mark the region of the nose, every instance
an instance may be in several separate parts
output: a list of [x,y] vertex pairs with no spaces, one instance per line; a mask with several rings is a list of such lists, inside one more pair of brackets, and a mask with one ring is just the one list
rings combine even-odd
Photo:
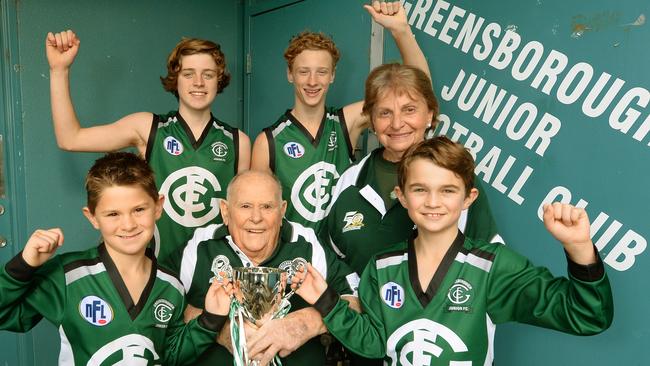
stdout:
[[311,85],[315,85],[317,80],[316,74],[311,72],[309,74],[308,80],[308,84]]
[[401,114],[400,112],[396,112],[392,117],[390,125],[393,130],[397,130],[401,129],[404,124],[403,120],[402,122]]
[[193,78],[193,85],[196,86],[203,86],[204,84],[203,76],[199,74],[195,74]]
[[127,232],[134,230],[137,226],[137,223],[135,219],[132,215],[124,215],[121,224],[121,229]]
[[438,192],[436,192],[432,190],[428,194],[425,201],[425,205],[428,207],[436,207],[438,206],[440,201],[439,198]]
[[262,218],[261,209],[257,207],[256,207],[252,209],[251,214],[250,220],[254,223],[258,223],[262,221]]

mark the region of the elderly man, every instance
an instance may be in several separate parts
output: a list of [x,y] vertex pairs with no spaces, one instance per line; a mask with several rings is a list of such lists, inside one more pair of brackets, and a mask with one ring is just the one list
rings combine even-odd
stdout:
[[[194,235],[185,248],[177,268],[187,293],[188,308],[186,312],[186,319],[190,319],[199,313],[197,308],[202,308],[204,296],[214,275],[212,268],[226,263],[234,267],[261,266],[278,268],[296,258],[304,258],[326,275],[328,283],[339,291],[355,307],[359,307],[355,292],[359,277],[333,254],[321,246],[312,230],[283,219],[287,204],[282,198],[281,186],[278,180],[270,173],[258,171],[246,171],[234,177],[227,188],[227,199],[220,204],[224,224],[214,224],[196,230]],[[291,298],[292,308],[286,318],[269,321],[258,329],[253,326],[246,326],[247,339],[251,358],[261,360],[262,365],[268,363],[276,353],[287,357],[282,360],[285,366],[323,365],[325,361],[325,350],[316,336],[325,331],[320,315],[297,296]],[[196,364],[217,365],[233,365],[230,343],[227,337],[218,341],[225,346],[216,345],[202,355]],[[220,332],[225,335],[230,332]]]

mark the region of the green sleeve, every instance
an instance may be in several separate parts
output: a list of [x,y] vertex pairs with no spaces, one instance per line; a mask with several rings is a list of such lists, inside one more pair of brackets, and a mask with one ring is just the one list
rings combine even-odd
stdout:
[[613,300],[608,278],[604,271],[604,266],[599,257],[597,264],[582,266],[571,262],[568,257],[569,277],[555,277],[545,267],[535,267],[525,258],[505,246],[499,246],[488,280],[488,313],[495,323],[514,321],[538,326],[577,335],[591,335],[599,333],[608,328],[613,319]]
[[474,203],[469,207],[466,228],[464,231],[465,236],[475,240],[482,240],[490,243],[498,233],[498,229],[497,224],[492,213],[487,195],[479,179],[475,175],[475,186],[480,193]]
[[18,332],[25,332],[30,330],[44,317],[55,325],[59,325],[63,316],[66,301],[65,278],[63,274],[63,269],[57,256],[38,268],[31,267],[21,258],[23,254],[19,253],[4,266],[0,275],[0,329]]
[[182,306],[178,307],[167,329],[165,344],[164,365],[186,365],[193,364],[197,357],[203,353],[211,345],[215,344],[218,332],[222,329],[228,317],[205,313],[185,324],[183,320],[183,311],[185,308],[185,302],[184,300]]
[[339,259],[331,249],[324,247],[323,249],[325,253],[327,264],[327,276],[326,281],[335,291],[341,295],[356,295],[359,282],[359,275],[351,269],[346,263]]
[[[323,320],[330,333],[335,337],[346,347],[355,353],[368,358],[385,358],[386,337],[380,309],[376,273],[376,269],[372,260],[364,271],[359,288],[360,301],[364,312],[360,314],[348,307],[347,302],[332,296],[333,291],[328,290],[314,306],[324,315]],[[326,293],[330,293],[328,298]]]

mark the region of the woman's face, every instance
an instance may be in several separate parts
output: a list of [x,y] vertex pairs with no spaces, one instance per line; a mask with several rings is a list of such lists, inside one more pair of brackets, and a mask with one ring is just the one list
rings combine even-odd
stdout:
[[379,142],[385,147],[384,158],[394,162],[399,161],[406,150],[413,145],[424,140],[425,131],[431,124],[433,113],[428,107],[426,102],[422,96],[416,93],[402,92],[398,94],[393,90],[389,90],[379,97],[372,111],[372,124]]

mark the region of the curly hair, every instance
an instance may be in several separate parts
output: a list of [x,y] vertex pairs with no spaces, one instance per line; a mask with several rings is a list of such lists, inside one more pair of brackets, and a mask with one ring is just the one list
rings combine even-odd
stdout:
[[182,56],[198,54],[209,54],[214,60],[217,66],[217,78],[218,84],[217,94],[221,93],[229,84],[231,75],[227,70],[225,56],[221,49],[221,45],[208,40],[193,38],[183,38],[174,48],[168,57],[167,62],[167,76],[160,78],[165,90],[172,93],[178,98],[177,85],[178,75],[182,68],[181,61]]
[[290,70],[291,70],[295,59],[299,54],[305,50],[325,50],[331,55],[333,63],[333,68],[335,68],[337,63],[340,58],[340,53],[332,39],[321,32],[304,31],[291,38],[289,45],[284,53],[284,57]]

